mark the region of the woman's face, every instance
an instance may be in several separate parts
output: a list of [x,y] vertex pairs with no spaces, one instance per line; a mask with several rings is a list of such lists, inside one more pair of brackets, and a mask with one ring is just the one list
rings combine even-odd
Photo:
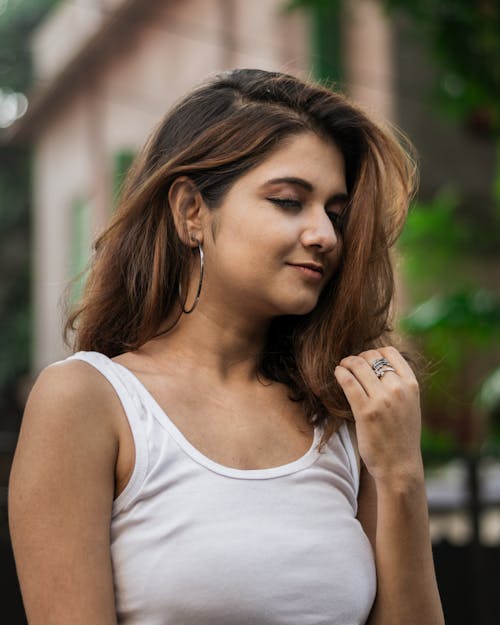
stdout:
[[335,225],[347,202],[344,160],[338,148],[310,131],[286,139],[277,150],[258,166],[237,180],[225,196],[220,206],[208,212],[204,230],[205,271],[204,298],[265,319],[286,314],[304,315],[313,309],[323,288],[335,272],[342,249],[341,234]]

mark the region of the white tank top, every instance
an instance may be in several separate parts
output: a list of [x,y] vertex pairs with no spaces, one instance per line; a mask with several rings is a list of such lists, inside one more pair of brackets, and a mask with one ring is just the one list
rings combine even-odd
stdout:
[[98,352],[79,352],[68,358],[81,359],[92,365],[106,377],[120,398],[133,435],[136,457],[133,473],[126,487],[113,503],[111,530],[111,553],[114,577],[117,616],[119,625],[363,625],[368,617],[376,592],[376,575],[373,554],[368,539],[356,517],[359,474],[348,430],[344,422],[321,453],[316,449],[322,430],[316,426],[313,444],[301,458],[287,464],[266,469],[242,470],[221,465],[205,456],[188,441],[134,374],[126,368]]

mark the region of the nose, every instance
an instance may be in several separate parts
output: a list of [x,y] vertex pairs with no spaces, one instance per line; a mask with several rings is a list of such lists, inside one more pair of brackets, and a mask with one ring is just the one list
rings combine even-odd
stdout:
[[321,252],[326,253],[333,251],[339,241],[333,223],[322,206],[321,209],[313,211],[308,217],[301,234],[301,243],[306,247],[317,247]]

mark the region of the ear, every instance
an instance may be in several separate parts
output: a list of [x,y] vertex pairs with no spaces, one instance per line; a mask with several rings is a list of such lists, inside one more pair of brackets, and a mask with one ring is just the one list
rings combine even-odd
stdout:
[[201,242],[203,241],[202,214],[206,208],[200,193],[191,179],[186,176],[180,176],[174,180],[170,187],[168,194],[168,200],[178,234],[181,240],[188,246],[192,246],[192,242],[196,239]]

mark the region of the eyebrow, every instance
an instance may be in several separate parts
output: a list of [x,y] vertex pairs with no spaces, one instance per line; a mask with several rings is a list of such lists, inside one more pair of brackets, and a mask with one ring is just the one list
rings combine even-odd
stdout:
[[[295,185],[301,187],[309,192],[314,192],[314,186],[308,181],[304,179],[297,177],[282,177],[269,180],[263,186],[275,184],[285,183]],[[348,193],[341,192],[331,196],[327,201],[327,205],[332,203],[339,202],[347,202],[349,199]]]

